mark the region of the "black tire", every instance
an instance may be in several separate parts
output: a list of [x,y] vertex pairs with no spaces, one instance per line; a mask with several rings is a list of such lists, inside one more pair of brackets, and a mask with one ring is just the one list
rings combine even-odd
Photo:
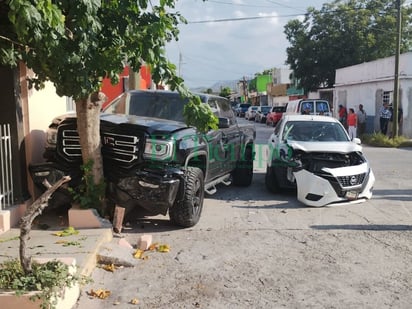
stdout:
[[278,193],[280,189],[279,184],[276,177],[273,167],[269,167],[269,165],[266,170],[265,179],[265,183],[267,190],[273,193]]
[[240,160],[237,162],[236,167],[232,173],[232,176],[233,184],[237,186],[244,186],[242,187],[250,186],[252,182],[253,176],[253,145],[248,145],[245,151],[244,157]]
[[169,215],[171,222],[179,226],[186,227],[191,227],[197,224],[200,218],[203,206],[204,194],[204,178],[202,170],[198,168],[194,167],[188,167],[185,173],[184,191],[182,195],[180,191],[178,196],[183,196],[182,200],[175,202],[173,206],[169,210]]

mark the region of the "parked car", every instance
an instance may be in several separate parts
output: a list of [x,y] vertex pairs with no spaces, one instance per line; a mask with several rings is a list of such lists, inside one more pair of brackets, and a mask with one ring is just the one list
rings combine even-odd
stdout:
[[371,198],[375,178],[372,170],[366,158],[362,153],[362,148],[360,144],[360,139],[356,138],[351,141],[346,131],[340,122],[333,117],[308,115],[288,115],[284,114],[269,139],[268,156],[265,183],[268,190],[272,192],[280,192],[280,188],[296,188],[298,200],[307,205],[316,207],[339,203],[357,203]]
[[276,126],[276,125],[282,117],[286,109],[286,106],[273,106],[270,112],[267,116],[266,121],[266,125],[271,126]]
[[248,120],[254,120],[255,118],[256,112],[258,108],[258,106],[250,106],[246,112],[245,115],[245,119]]
[[[144,209],[151,215],[168,214],[172,222],[178,226],[189,227],[197,223],[202,212],[204,193],[212,194],[216,192],[216,186],[221,183],[227,185],[248,186],[252,183],[255,129],[253,125],[239,125],[227,99],[217,96],[198,94],[202,102],[209,105],[219,120],[218,129],[203,134],[193,127],[189,127],[184,123],[183,110],[187,101],[176,92],[166,91],[136,90],[126,92],[112,102],[102,113],[100,119],[101,150],[102,154],[105,180],[107,187],[107,196],[113,204],[126,208],[126,213],[136,208]],[[49,130],[51,142],[46,150],[48,162],[31,165],[30,171],[36,185],[41,187],[45,177],[52,184],[60,179],[62,175],[68,175],[72,177],[71,187],[76,188],[81,177],[82,157],[75,114],[55,118]],[[70,196],[60,191],[50,199],[56,204],[70,204]]]
[[250,103],[241,103],[237,109],[236,110],[236,116],[240,117],[244,117],[246,112],[251,105]]
[[255,122],[264,123],[266,122],[267,115],[270,111],[271,110],[271,106],[259,106],[256,112],[255,118]]

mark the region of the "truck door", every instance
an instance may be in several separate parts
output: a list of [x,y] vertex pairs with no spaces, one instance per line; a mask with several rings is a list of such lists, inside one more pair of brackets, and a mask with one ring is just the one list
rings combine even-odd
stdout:
[[240,142],[240,137],[238,128],[236,124],[235,117],[228,101],[217,97],[212,97],[207,100],[209,105],[214,112],[216,116],[229,118],[229,128],[220,128],[217,130],[211,130],[206,134],[209,148],[209,169],[207,175],[207,181],[208,181],[228,173],[232,170],[237,160],[239,151],[238,149]]
[[237,124],[236,118],[233,112],[230,107],[230,103],[226,100],[222,98],[218,98],[217,102],[219,111],[219,117],[226,118],[229,120],[229,128],[221,128],[222,134],[222,143],[224,146],[224,151],[223,155],[221,159],[224,164],[222,171],[222,173],[229,173],[235,168],[236,164],[239,159],[240,155],[241,137],[240,130]]

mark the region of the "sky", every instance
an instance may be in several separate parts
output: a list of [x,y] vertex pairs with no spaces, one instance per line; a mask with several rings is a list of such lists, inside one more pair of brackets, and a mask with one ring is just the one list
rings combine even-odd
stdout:
[[[178,73],[184,78],[186,86],[193,88],[201,87],[208,88],[221,81],[253,78],[255,73],[259,73],[272,68],[286,68],[286,49],[289,45],[284,32],[284,26],[291,19],[301,18],[309,6],[320,9],[323,3],[330,2],[326,0],[219,0],[178,0],[174,10],[181,13],[189,23],[180,25],[180,32],[178,41],[173,41],[166,46],[166,54],[169,60],[177,66]],[[247,20],[236,20],[243,18],[266,17]],[[217,22],[222,19],[228,19],[231,21]]]

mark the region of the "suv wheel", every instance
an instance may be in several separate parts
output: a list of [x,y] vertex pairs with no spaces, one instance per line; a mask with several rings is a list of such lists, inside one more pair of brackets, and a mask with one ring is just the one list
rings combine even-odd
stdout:
[[182,196],[182,199],[178,201],[175,201],[174,205],[169,209],[169,216],[171,221],[176,224],[183,227],[192,227],[199,221],[202,210],[204,197],[204,182],[203,173],[201,169],[194,167],[188,167],[185,173],[184,191],[182,195],[180,191],[177,196]]
[[248,186],[252,183],[253,175],[253,150],[252,152],[253,145],[248,145],[245,151],[244,158],[241,160],[237,162],[236,167],[232,173],[232,178],[234,185],[239,186]]
[[269,167],[269,165],[266,170],[265,179],[265,183],[266,187],[270,192],[275,193],[279,192],[279,185],[273,167]]

